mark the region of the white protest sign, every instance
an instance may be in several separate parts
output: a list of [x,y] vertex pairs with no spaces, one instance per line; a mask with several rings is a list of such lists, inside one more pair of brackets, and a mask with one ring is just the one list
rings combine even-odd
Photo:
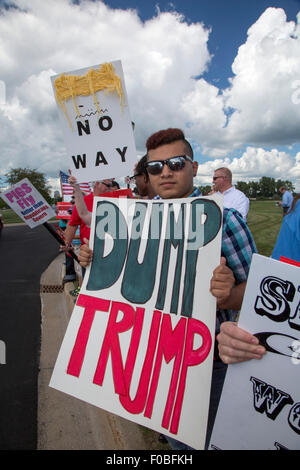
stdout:
[[231,365],[228,368],[211,439],[209,449],[234,450],[272,450],[281,449],[300,450],[300,268],[289,264],[259,255],[253,255],[248,281],[239,321],[239,327],[256,335],[268,351],[261,360],[253,360]]
[[33,228],[45,222],[51,218],[55,217],[55,213],[40,193],[36,189],[27,178],[25,178],[13,185],[7,190],[1,193],[1,197],[30,228]]
[[177,439],[196,449],[203,449],[205,441],[212,368],[216,310],[216,302],[210,291],[210,281],[212,274],[220,259],[222,212],[220,206],[221,197],[215,196],[208,198],[190,198],[160,201],[142,201],[130,199],[95,198],[91,231],[91,246],[94,253],[92,265],[88,268],[57,359],[50,386],[125,418]]
[[108,178],[125,176],[132,173],[133,168],[137,161],[137,156],[126,90],[121,61],[114,61],[58,75],[51,77],[52,84],[58,107],[59,116],[67,153],[67,165],[79,182],[88,182]]

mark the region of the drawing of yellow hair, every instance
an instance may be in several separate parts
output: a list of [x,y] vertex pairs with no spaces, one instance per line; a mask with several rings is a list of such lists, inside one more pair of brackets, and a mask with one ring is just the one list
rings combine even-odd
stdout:
[[67,113],[65,102],[72,98],[76,112],[78,118],[80,114],[75,100],[76,96],[85,96],[92,95],[94,100],[95,105],[98,112],[100,115],[100,109],[96,94],[97,91],[102,91],[105,93],[117,92],[119,96],[121,107],[124,107],[124,96],[121,81],[118,75],[116,75],[112,63],[103,63],[99,69],[90,69],[84,76],[69,75],[61,74],[54,82],[54,86],[56,95],[56,99],[63,111],[68,121],[71,128],[73,127]]

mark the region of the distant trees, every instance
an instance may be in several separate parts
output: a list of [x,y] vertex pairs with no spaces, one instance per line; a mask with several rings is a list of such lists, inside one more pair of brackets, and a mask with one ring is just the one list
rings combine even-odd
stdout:
[[294,186],[291,181],[278,179],[277,181],[273,178],[264,176],[258,181],[250,181],[247,183],[243,181],[239,181],[235,184],[236,188],[242,191],[247,197],[252,198],[272,198],[277,196],[280,197],[279,190],[280,187],[284,186],[292,192],[295,190]]
[[212,189],[210,185],[205,185],[207,186],[198,186],[198,187],[200,191],[203,196],[207,195],[211,190]]

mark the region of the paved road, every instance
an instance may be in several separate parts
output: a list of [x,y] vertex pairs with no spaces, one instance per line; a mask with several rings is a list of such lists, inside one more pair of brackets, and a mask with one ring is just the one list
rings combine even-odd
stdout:
[[58,243],[42,225],[32,230],[27,225],[10,226],[6,225],[4,229],[0,241],[0,450],[35,450],[37,443],[37,386],[41,331],[40,277],[49,264],[58,254]]

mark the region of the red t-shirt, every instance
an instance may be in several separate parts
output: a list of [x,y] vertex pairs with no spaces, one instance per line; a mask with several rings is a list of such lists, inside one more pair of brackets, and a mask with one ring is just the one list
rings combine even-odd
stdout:
[[[82,239],[86,238],[89,240],[90,234],[90,228],[86,226],[86,225],[79,216],[77,210],[76,205],[75,205],[72,212],[71,218],[68,225],[75,226],[81,225],[80,226],[80,239],[82,244],[84,243]],[[84,197],[84,201],[89,212],[92,212],[93,206],[93,200],[94,196],[92,192],[90,194]]]

